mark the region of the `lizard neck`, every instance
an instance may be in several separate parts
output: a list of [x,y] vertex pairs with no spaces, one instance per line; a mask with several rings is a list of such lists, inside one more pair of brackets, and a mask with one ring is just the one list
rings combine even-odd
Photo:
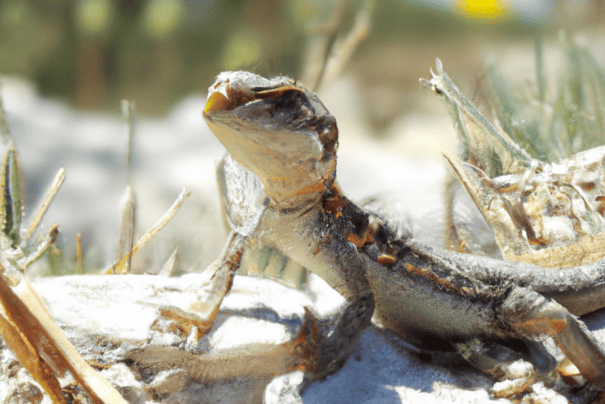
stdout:
[[[335,184],[336,163],[336,159],[332,159],[326,163],[316,164],[311,168],[308,165],[294,166],[290,164],[289,169],[283,169],[270,171],[266,169],[264,177],[261,173],[260,178],[270,199],[270,203],[276,207],[282,209],[289,209],[301,207],[308,207],[312,205],[319,205],[326,194],[336,193],[341,194]],[[274,175],[265,175],[269,171]]]
[[[317,204],[324,194],[335,189],[337,159],[336,155],[337,147],[337,129],[335,125],[331,131],[324,130],[319,140],[315,139],[311,145],[303,145],[292,150],[284,148],[282,144],[278,147],[274,145],[272,149],[256,143],[252,147],[248,147],[241,159],[248,161],[242,163],[257,174],[263,183],[271,202],[275,205],[290,207],[313,204]],[[281,143],[286,142],[285,138]]]
[[282,177],[273,183],[271,180],[263,180],[266,192],[269,196],[271,205],[280,210],[284,210],[290,212],[299,211],[305,211],[313,207],[318,207],[322,206],[322,202],[326,195],[330,195],[332,190],[336,188],[334,180],[326,181],[323,179],[303,185],[298,187],[292,187],[292,185],[287,185]]

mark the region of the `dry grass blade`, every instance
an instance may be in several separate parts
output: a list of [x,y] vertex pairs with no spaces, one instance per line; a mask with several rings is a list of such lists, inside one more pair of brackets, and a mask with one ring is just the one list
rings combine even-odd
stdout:
[[176,266],[176,261],[178,249],[178,247],[177,247],[165,263],[162,268],[158,274],[158,275],[163,276],[170,277],[174,271],[174,270]]
[[0,333],[3,339],[30,373],[49,395],[55,403],[67,403],[62,393],[58,378],[66,376],[68,370],[89,396],[93,404],[121,404],[126,402],[114,387],[87,364],[63,334],[48,312],[37,294],[23,275],[13,287],[6,277],[6,270],[1,268],[3,273],[0,277],[0,301],[3,311],[0,321]]
[[328,50],[330,41],[328,35],[316,35],[309,39],[307,45],[305,53],[305,62],[301,76],[301,81],[307,86],[315,91],[318,89],[325,66],[325,60]]
[[373,5],[372,1],[366,1],[361,9],[356,16],[353,26],[347,35],[343,38],[337,39],[333,46],[325,66],[323,76],[319,85],[326,85],[339,76],[346,64],[348,63],[357,47],[369,33],[371,12]]
[[50,246],[54,244],[58,235],[58,224],[52,225],[48,235],[42,243],[38,247],[34,253],[29,255],[25,261],[21,264],[21,268],[23,271],[42,256]]
[[139,240],[133,247],[131,251],[128,253],[118,262],[102,272],[103,274],[114,273],[122,274],[125,273],[126,262],[130,260],[131,256],[141,248],[160,230],[167,224],[181,207],[184,202],[191,193],[188,189],[184,188],[170,208],[168,210]]
[[450,249],[459,252],[464,252],[463,241],[460,236],[454,220],[454,202],[455,188],[459,180],[455,174],[449,170],[444,185],[444,220],[445,236],[443,248]]
[[329,20],[324,23],[309,28],[310,38],[307,43],[307,47],[303,69],[301,76],[301,81],[316,92],[321,82],[326,65],[326,58],[329,52],[329,47],[341,26],[346,8],[347,3],[342,0],[335,4]]
[[[118,261],[126,254],[133,249],[136,214],[136,198],[132,186],[127,185],[120,204],[121,218],[120,234],[114,262]],[[130,258],[125,262],[124,273],[130,273],[131,264]]]
[[464,162],[473,159],[478,162],[477,166],[493,177],[505,174],[510,174],[530,166],[534,159],[505,133],[495,126],[466,98],[449,77],[443,68],[442,62],[436,58],[437,74],[432,72],[432,78],[428,80],[420,79],[422,85],[431,87],[444,102],[453,121],[462,147],[461,157]]
[[83,274],[83,265],[82,244],[82,240],[81,233],[77,233],[76,236],[76,269],[78,274]]
[[49,189],[46,194],[46,196],[42,203],[38,209],[36,214],[29,227],[25,238],[23,243],[27,244],[38,227],[51,204],[63,183],[66,176],[65,171],[62,167],[57,173]]
[[132,151],[133,147],[132,147],[134,135],[135,127],[136,107],[133,101],[126,100],[122,100],[122,112],[123,118],[127,125],[127,148],[126,163],[128,178],[128,184],[131,184],[131,177],[132,169],[131,171]]
[[[46,239],[39,245],[34,253],[28,256],[20,247],[20,228],[22,216],[21,175],[17,150],[10,136],[9,130],[0,97],[0,129],[2,140],[2,167],[0,178],[0,205],[2,216],[2,231],[0,235],[0,335],[7,345],[55,403],[68,403],[68,397],[62,393],[60,379],[76,379],[93,404],[127,403],[110,383],[93,370],[81,357],[56,324],[39,297],[22,273],[28,265],[37,260],[55,241],[58,234],[58,225],[53,225]],[[51,189],[34,219],[28,233],[27,240],[32,236],[53,199],[65,176],[62,168],[57,175]]]
[[[127,177],[127,185],[120,204],[120,215],[121,219],[119,240],[115,255],[114,262],[118,262],[120,258],[133,249],[134,237],[136,226],[136,198],[132,184],[132,168],[131,164],[132,148],[135,126],[134,122],[136,114],[135,102],[123,100],[121,105],[123,118],[127,125],[126,169]],[[129,258],[125,263],[123,273],[131,273],[131,259]]]

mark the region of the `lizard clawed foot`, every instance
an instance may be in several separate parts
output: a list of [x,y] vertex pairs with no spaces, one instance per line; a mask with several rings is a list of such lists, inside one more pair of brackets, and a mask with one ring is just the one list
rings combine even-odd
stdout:
[[493,385],[492,394],[496,397],[506,398],[529,391],[539,375],[547,377],[555,369],[557,364],[555,358],[538,342],[525,339],[516,339],[507,341],[484,340],[478,338],[462,343],[454,343],[453,345],[461,356],[476,368],[490,375],[500,382]]
[[511,378],[510,371],[511,366],[515,367],[519,361],[526,361],[531,363],[536,371],[541,374],[546,375],[551,372],[556,368],[556,361],[540,343],[526,339],[514,340],[510,342],[509,346],[495,340],[484,340],[477,338],[471,340],[463,343],[454,343],[453,345],[460,355],[474,367],[493,376],[494,378],[499,380]]
[[362,333],[370,325],[374,307],[374,301],[371,295],[348,301],[339,312],[327,319],[319,319],[312,309],[306,306],[303,323],[298,336],[294,342],[297,366],[303,373],[293,372],[289,374],[275,378],[266,389],[263,400],[264,404],[269,404],[287,401],[295,403],[301,402],[300,397],[303,391],[315,380],[320,379],[337,371],[343,366]]
[[348,301],[338,313],[328,323],[324,328],[325,322],[320,322],[315,315],[309,308],[305,307],[305,322],[303,329],[305,340],[301,347],[304,351],[299,355],[302,359],[302,367],[305,371],[305,379],[301,386],[301,392],[310,381],[320,379],[337,371],[342,367],[363,332],[371,324],[371,320],[374,309],[374,301],[372,296],[367,296]]
[[232,286],[235,273],[239,267],[240,262],[246,242],[246,237],[232,231],[221,255],[206,269],[205,273],[207,277],[205,286],[198,293],[198,301],[186,307],[178,307],[170,305],[164,305],[158,308],[158,317],[152,325],[152,330],[161,330],[176,321],[179,325],[178,332],[183,338],[187,337],[194,327],[197,327],[196,340],[206,334],[212,328],[220,307],[224,298]]
[[605,389],[605,352],[589,331],[584,323],[558,303],[528,289],[516,286],[510,293],[502,305],[500,311],[508,325],[521,336],[538,341],[546,336],[552,337],[570,361],[579,369],[581,373],[588,381],[601,389]]

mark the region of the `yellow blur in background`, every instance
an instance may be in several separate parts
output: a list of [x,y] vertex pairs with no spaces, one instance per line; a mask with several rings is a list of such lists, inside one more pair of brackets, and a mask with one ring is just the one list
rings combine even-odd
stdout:
[[[286,74],[299,79],[310,39],[336,23],[346,31],[365,2],[361,0],[123,0],[47,0],[40,2],[25,0],[3,0],[0,4],[0,74],[21,76],[33,80],[44,95],[65,100],[77,108],[87,110],[115,110],[120,99],[135,99],[142,114],[164,115],[175,102],[192,93],[203,94],[217,72],[228,69],[247,69],[263,75]],[[562,28],[573,33],[578,27],[584,30],[603,26],[603,1],[530,0],[526,1],[432,0],[422,1],[374,1],[370,35],[359,47],[347,68],[369,92],[378,87],[388,87],[403,93],[417,89],[417,81],[438,56],[462,72],[476,71],[493,45],[531,43],[538,36],[554,36]]]
[[504,1],[495,0],[491,1],[487,0],[460,0],[456,2],[457,9],[463,14],[474,19],[491,21],[494,20],[500,20],[512,17],[510,6]]

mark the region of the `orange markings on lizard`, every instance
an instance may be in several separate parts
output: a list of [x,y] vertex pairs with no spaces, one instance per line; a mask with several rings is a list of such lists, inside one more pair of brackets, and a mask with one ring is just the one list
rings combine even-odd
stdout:
[[365,245],[370,244],[374,242],[373,236],[374,235],[367,231],[361,235],[362,237],[354,233],[349,233],[347,236],[347,240],[352,243],[358,248],[362,248]]
[[293,195],[299,196],[314,193],[319,192],[325,189],[325,186],[323,182],[319,181],[312,184],[296,191]]
[[405,263],[405,267],[408,272],[417,275],[421,276],[441,286],[445,289],[449,291],[456,291],[468,295],[471,289],[464,287],[462,289],[457,287],[446,279],[440,278],[435,274],[432,270],[424,268],[419,268],[409,263]]
[[305,320],[298,335],[294,341],[287,343],[289,345],[293,347],[293,361],[295,365],[295,370],[299,370],[315,372],[319,370],[317,368],[319,364],[317,363],[318,353],[318,342],[321,334],[317,318],[309,312],[305,306]]
[[[346,237],[347,240],[355,245],[359,249],[366,245],[371,244],[375,242],[374,236],[377,228],[371,224],[370,224],[359,234],[352,232],[348,233]],[[388,260],[390,255],[386,254],[381,254],[381,257],[386,257],[382,259]],[[391,265],[389,264],[382,264],[380,261],[380,256],[377,261],[383,265]],[[395,258],[393,257],[393,262],[395,262]]]
[[335,185],[332,188],[332,195],[325,199],[323,203],[323,208],[324,212],[333,214],[338,218],[342,216],[341,208],[346,204],[339,189]]
[[532,319],[528,319],[524,321],[519,321],[514,324],[515,328],[525,329],[529,331],[535,333],[538,329],[540,334],[551,336],[555,336],[564,330],[568,325],[568,321],[563,318],[558,319],[542,318],[534,318]]
[[382,254],[377,258],[377,262],[381,265],[385,265],[386,266],[394,264],[397,260],[393,255],[387,254]]

